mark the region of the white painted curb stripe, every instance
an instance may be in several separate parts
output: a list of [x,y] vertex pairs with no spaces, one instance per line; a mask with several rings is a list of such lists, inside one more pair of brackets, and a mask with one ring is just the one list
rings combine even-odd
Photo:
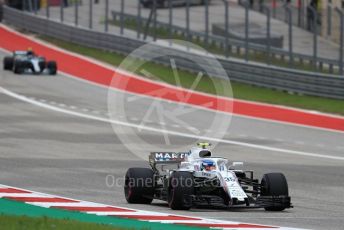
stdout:
[[[26,194],[31,196],[26,196],[27,198],[34,197],[66,199],[71,200],[71,202],[29,202],[25,202],[25,203],[38,206],[47,207],[55,206],[76,207],[97,207],[101,208],[105,207],[121,209],[129,211],[125,212],[84,212],[90,214],[94,214],[102,216],[107,216],[112,215],[118,217],[123,217],[129,216],[134,219],[151,222],[156,222],[172,224],[215,224],[234,225],[232,226],[243,224],[248,225],[252,225],[253,228],[249,228],[245,225],[246,230],[250,229],[252,230],[257,229],[261,230],[268,229],[293,230],[301,230],[294,228],[289,228],[248,223],[235,222],[231,221],[226,221],[196,217],[176,215],[165,213],[154,212],[150,211],[136,210],[124,207],[120,207],[78,200],[57,196],[46,194],[39,193],[10,186],[2,185],[0,183],[0,189],[14,189],[25,192],[30,192],[28,193],[20,193],[2,192],[0,197],[19,197],[18,194]],[[242,229],[244,228],[239,226],[237,227],[224,228],[220,227],[213,227],[219,229],[231,229],[233,230]],[[145,218],[140,218],[140,216],[151,216],[153,220],[148,220]],[[257,226],[266,226],[266,228],[254,228]],[[159,220],[154,220],[154,217],[159,217]],[[165,221],[162,217],[166,216]],[[186,218],[195,218],[189,220]],[[136,215],[139,218],[135,218]],[[173,220],[174,217],[177,220]]]

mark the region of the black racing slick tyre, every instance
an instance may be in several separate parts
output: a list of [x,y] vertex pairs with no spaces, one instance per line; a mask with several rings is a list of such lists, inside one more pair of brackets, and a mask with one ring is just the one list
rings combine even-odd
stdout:
[[3,69],[6,70],[12,70],[13,68],[13,66],[14,62],[13,57],[5,57],[3,60]]
[[[287,181],[285,176],[281,173],[269,173],[264,175],[261,181],[261,187],[262,185],[261,194],[263,196],[288,196],[289,194]],[[282,211],[286,208],[283,206],[274,206],[270,207],[265,207],[266,212],[267,211]]]
[[20,61],[14,61],[14,65],[13,70],[15,74],[21,74],[23,73],[25,68],[24,67],[24,63]]
[[50,75],[56,75],[57,73],[57,63],[54,61],[49,61],[47,64],[47,68]]
[[124,189],[125,197],[128,203],[139,204],[149,204],[152,202],[154,195],[155,183],[153,170],[146,168],[129,168],[125,176],[125,180]]
[[192,204],[192,197],[191,197],[194,193],[194,178],[192,173],[190,172],[176,171],[171,176],[169,184],[168,195],[168,203],[170,208],[174,210],[188,210],[191,208]]

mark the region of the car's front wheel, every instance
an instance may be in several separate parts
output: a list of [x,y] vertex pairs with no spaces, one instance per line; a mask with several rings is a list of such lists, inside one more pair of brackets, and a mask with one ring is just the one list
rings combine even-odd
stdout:
[[125,180],[124,189],[125,197],[128,203],[143,204],[148,204],[152,202],[154,195],[155,183],[153,170],[148,168],[129,168],[125,176]]
[[176,171],[177,172],[173,172],[170,178],[169,186],[168,191],[168,203],[170,208],[176,210],[187,210],[191,208],[192,204],[192,197],[191,197],[194,193],[194,178],[192,173],[190,172]]
[[49,72],[50,75],[56,75],[57,71],[57,63],[54,61],[49,61],[47,64],[47,68]]
[[[268,173],[263,176],[263,177],[261,181],[261,195],[264,196],[288,196],[288,193],[289,194],[287,181],[285,177],[282,173]],[[282,205],[278,206],[275,205],[273,206],[264,207],[266,211],[283,211],[286,207]]]

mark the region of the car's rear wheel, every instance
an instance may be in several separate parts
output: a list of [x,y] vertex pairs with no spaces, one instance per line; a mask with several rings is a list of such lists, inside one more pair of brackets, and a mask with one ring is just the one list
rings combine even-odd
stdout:
[[57,63],[54,61],[49,61],[47,64],[47,68],[49,72],[50,75],[56,75],[57,71]]
[[[264,196],[288,196],[289,194],[287,181],[285,177],[282,173],[269,173],[264,175],[261,181],[261,187],[262,185],[261,191],[261,195]],[[270,207],[265,207],[265,210],[270,211],[282,211],[286,208],[283,206],[272,206]]]
[[12,70],[13,68],[14,61],[13,57],[5,57],[3,61],[3,69],[6,70]]
[[143,204],[149,204],[152,202],[154,195],[155,183],[153,170],[146,168],[129,168],[125,176],[125,182],[124,189],[125,197],[128,203]]
[[193,174],[190,172],[175,171],[171,176],[169,184],[168,195],[168,203],[170,208],[176,210],[187,210],[191,208],[192,204],[192,197],[191,197],[194,193],[194,181]]

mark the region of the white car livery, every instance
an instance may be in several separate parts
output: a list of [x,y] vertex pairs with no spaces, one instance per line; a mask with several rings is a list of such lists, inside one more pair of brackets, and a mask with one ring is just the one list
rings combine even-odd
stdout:
[[254,179],[253,175],[253,171],[246,171],[234,168],[244,163],[240,162],[234,162],[230,164],[226,158],[212,156],[212,152],[208,149],[209,143],[200,143],[198,147],[194,147],[190,151],[177,153],[171,152],[153,152],[150,154],[149,161],[151,168],[129,168],[125,176],[125,180],[124,191],[126,200],[130,203],[150,203],[155,199],[163,200],[168,202],[170,208],[178,210],[186,210],[192,207],[205,206],[252,208],[264,208],[269,211],[281,211],[287,208],[292,208],[291,201],[289,196],[287,180],[282,173],[270,173],[264,174],[262,180]]

